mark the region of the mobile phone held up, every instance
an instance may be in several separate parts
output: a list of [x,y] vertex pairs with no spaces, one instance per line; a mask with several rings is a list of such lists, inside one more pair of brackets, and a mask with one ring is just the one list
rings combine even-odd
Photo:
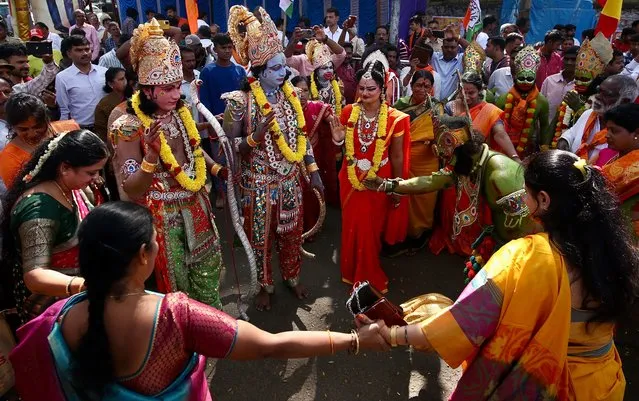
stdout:
[[53,51],[52,46],[52,41],[27,41],[26,44],[27,54],[32,55],[36,57],[41,57],[44,55],[52,55]]
[[313,37],[314,36],[314,32],[313,29],[302,29],[301,31],[303,40],[304,39],[309,39]]

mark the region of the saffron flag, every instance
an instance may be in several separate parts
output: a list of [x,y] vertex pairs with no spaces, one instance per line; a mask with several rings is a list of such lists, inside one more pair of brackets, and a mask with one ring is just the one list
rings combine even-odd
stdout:
[[466,39],[471,42],[474,38],[476,33],[482,29],[481,14],[481,9],[479,0],[470,0],[468,8],[464,17],[463,22],[464,29],[466,33]]
[[293,0],[279,0],[279,6],[281,10],[283,10],[288,17],[291,18],[293,13]]
[[185,2],[187,17],[189,28],[191,33],[197,32],[198,26],[197,21],[199,14],[197,0],[186,0]]
[[601,32],[605,37],[610,38],[615,32],[617,28],[621,15],[622,6],[623,0],[603,0],[598,3],[604,3],[596,28],[595,33]]

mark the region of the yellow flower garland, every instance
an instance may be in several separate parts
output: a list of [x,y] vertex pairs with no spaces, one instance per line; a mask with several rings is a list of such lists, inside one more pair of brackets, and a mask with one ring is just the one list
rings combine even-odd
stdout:
[[[193,149],[193,156],[195,160],[195,178],[191,179],[182,169],[178,163],[165,137],[164,132],[161,132],[159,136],[160,142],[160,159],[170,173],[180,185],[184,189],[191,192],[198,192],[205,184],[207,175],[206,164],[202,149],[199,147],[200,141],[200,137],[195,123],[190,112],[187,107],[183,106],[178,110],[178,114],[187,131],[189,142]],[[152,123],[152,119],[140,110],[140,97],[138,91],[132,97],[132,107],[136,115],[140,120],[145,128],[149,128]]]
[[[354,128],[358,121],[360,114],[360,104],[353,104],[351,115],[348,121],[345,138],[345,143],[346,157],[348,162],[347,171],[349,180],[354,189],[361,191],[366,189],[362,183],[358,179],[355,168],[356,164],[354,154]],[[366,176],[367,180],[375,178],[380,166],[385,148],[385,140],[388,116],[388,104],[382,103],[379,114],[379,120],[377,134],[377,138],[375,142],[375,149],[371,167]]]
[[[535,97],[527,106],[526,113],[526,117],[522,131],[519,136],[519,142],[516,148],[517,153],[521,156],[526,149],[527,144],[532,128],[533,120],[536,107],[537,103]],[[514,96],[509,92],[506,97],[505,112],[504,118],[508,123],[510,120],[513,108],[513,104]]]
[[[307,142],[305,132],[305,121],[302,107],[291,83],[287,81],[283,86],[283,91],[286,99],[292,106],[295,112],[297,120],[297,126],[298,132],[296,141],[297,145],[296,152],[293,152],[287,143],[276,119],[273,120],[271,131],[278,147],[285,159],[291,163],[298,163],[302,161],[306,153]],[[253,94],[263,116],[266,116],[273,111],[261,86],[256,79],[250,85]]]
[[[342,108],[342,96],[337,79],[331,79],[331,85],[334,93],[335,103],[335,113],[338,118],[341,114]],[[311,86],[310,90],[311,94],[311,99],[315,100],[319,100],[319,94],[317,86],[315,80],[315,76],[313,71],[310,78],[311,82]]]

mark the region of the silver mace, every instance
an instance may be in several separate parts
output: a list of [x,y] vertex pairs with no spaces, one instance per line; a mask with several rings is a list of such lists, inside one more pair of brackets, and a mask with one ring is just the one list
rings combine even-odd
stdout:
[[[232,179],[226,179],[228,203],[231,214],[231,218],[233,226],[241,242],[249,261],[251,285],[249,287],[249,291],[245,298],[247,299],[256,294],[256,290],[258,286],[257,271],[257,266],[254,252],[249,240],[244,230],[242,223],[242,218],[239,211],[235,190]],[[229,139],[215,117],[200,101],[198,93],[198,89],[202,84],[202,80],[196,79],[191,82],[191,101],[196,107],[199,112],[211,125],[217,134],[219,142],[227,159],[228,166],[234,166],[234,151]],[[240,302],[238,304],[238,309],[242,318],[248,322],[249,319],[246,313],[249,304]],[[229,168],[229,172],[233,171]]]

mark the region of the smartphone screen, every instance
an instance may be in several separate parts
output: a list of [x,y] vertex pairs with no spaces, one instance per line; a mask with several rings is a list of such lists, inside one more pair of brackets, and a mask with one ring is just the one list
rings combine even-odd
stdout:
[[433,30],[432,32],[434,37],[438,38],[442,38],[443,39],[445,37],[444,32],[443,30]]
[[52,41],[26,41],[27,54],[32,55],[36,57],[40,57],[44,55],[50,55],[53,53],[52,46]]

